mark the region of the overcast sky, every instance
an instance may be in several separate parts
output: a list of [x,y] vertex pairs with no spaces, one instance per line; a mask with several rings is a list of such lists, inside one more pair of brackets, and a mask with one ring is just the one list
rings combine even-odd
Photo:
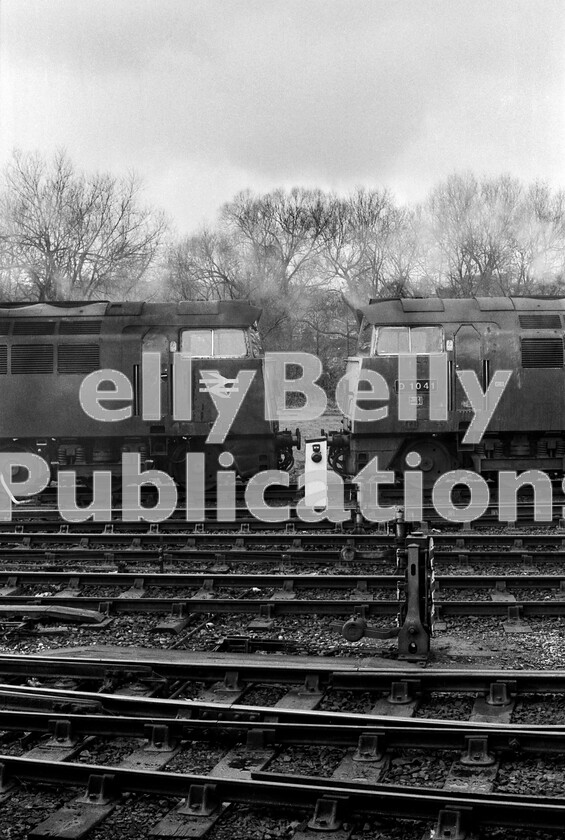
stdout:
[[0,0],[0,165],[8,160],[14,147],[48,153],[64,146],[78,167],[121,174],[131,167],[145,179],[147,201],[166,210],[181,233],[194,231],[240,188],[258,191],[297,184],[344,190],[360,185],[388,186],[400,201],[422,199],[432,185],[452,172],[468,170],[493,176],[507,171],[527,181],[542,177],[555,187],[565,187],[565,1],[557,0],[220,0]]

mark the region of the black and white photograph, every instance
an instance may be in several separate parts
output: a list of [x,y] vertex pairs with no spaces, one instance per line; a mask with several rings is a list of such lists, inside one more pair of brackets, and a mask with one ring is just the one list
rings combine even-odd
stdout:
[[552,0],[0,0],[0,840],[560,840],[565,831],[565,2]]

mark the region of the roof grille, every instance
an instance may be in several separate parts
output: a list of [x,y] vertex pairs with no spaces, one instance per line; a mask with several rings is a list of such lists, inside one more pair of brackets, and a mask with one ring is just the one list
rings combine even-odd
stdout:
[[58,364],[57,369],[58,373],[69,374],[80,374],[93,372],[100,368],[99,351],[99,345],[81,345],[59,345],[58,350]]
[[519,315],[519,324],[522,329],[561,329],[561,320],[559,314],[553,313],[545,313],[543,314]]
[[31,320],[26,320],[14,319],[13,335],[28,335],[32,336],[37,335],[52,335],[55,331],[55,321]]
[[96,335],[100,334],[101,325],[101,321],[65,321],[61,320],[59,327],[59,335]]
[[522,368],[555,368],[562,367],[564,363],[563,342],[562,338],[521,338]]
[[7,374],[7,345],[0,345],[0,374]]
[[53,345],[33,344],[29,345],[13,345],[11,353],[11,374],[49,374],[53,372]]

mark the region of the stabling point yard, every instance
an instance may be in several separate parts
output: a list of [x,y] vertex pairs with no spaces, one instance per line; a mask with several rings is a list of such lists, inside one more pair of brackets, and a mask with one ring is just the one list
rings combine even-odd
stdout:
[[[322,834],[331,838],[489,837],[505,831],[525,838],[557,836],[563,824],[565,689],[562,668],[562,631],[565,609],[563,501],[558,473],[563,456],[561,435],[517,426],[495,431],[473,450],[461,442],[466,430],[452,425],[438,443],[435,433],[398,416],[394,382],[389,378],[390,415],[407,424],[395,455],[391,427],[336,427],[338,418],[323,418],[331,433],[281,431],[266,425],[260,446],[233,435],[227,446],[240,474],[230,487],[234,510],[218,509],[218,488],[199,494],[199,521],[185,517],[191,487],[182,488],[182,460],[188,451],[185,437],[167,421],[147,431],[140,404],[128,430],[99,439],[51,436],[41,456],[54,472],[76,466],[84,483],[76,503],[85,510],[93,497],[87,474],[94,461],[113,473],[107,521],[62,521],[54,484],[25,504],[13,504],[11,520],[1,522],[0,617],[0,810],[21,837],[156,837],[203,836],[210,840],[243,835],[301,840]],[[246,510],[244,486],[268,466],[292,470],[291,455],[300,439],[308,441],[302,463],[319,456],[348,477],[363,469],[379,446],[390,455],[393,474],[403,460],[396,485],[380,487],[379,504],[395,512],[388,522],[376,523],[365,514],[359,486],[345,480],[343,521],[303,520],[295,511],[306,496],[292,473],[287,488],[271,489],[264,499],[272,508],[290,505],[288,521],[264,523]],[[169,471],[179,486],[177,509],[160,522],[126,522],[121,515],[118,467],[124,445],[148,469]],[[491,490],[488,506],[471,524],[445,522],[431,491],[448,469],[474,470]],[[517,493],[517,522],[508,524],[499,520],[496,471],[533,469],[537,462],[553,488],[549,521],[535,519],[537,497],[526,487]],[[109,312],[34,313],[53,322],[54,363],[66,320],[99,319],[102,357]],[[403,508],[417,466],[422,467],[422,518],[412,522]],[[142,306],[113,311],[111,324],[126,327],[155,314]],[[448,341],[455,326],[443,307],[443,355],[435,373],[450,376]],[[250,369],[262,370],[243,309],[240,347],[248,353]],[[391,357],[370,351],[361,356],[370,369],[392,372]],[[452,495],[452,507],[463,512],[472,502],[473,488],[463,484]],[[173,318],[219,319],[222,313],[196,307],[195,312],[176,310]],[[159,495],[151,489],[139,493],[139,509],[149,517]],[[221,454],[216,448],[204,464],[204,485],[210,484]],[[454,411],[465,377],[446,390],[446,410]],[[530,342],[521,355],[522,366],[545,359]],[[516,303],[500,328],[505,333],[524,316]],[[374,307],[364,314],[380,345]],[[477,380],[485,392],[495,359]],[[238,382],[232,358],[222,377]],[[416,384],[431,381],[421,360]],[[519,420],[501,404],[504,417],[514,424]],[[57,377],[54,368],[28,376]],[[127,378],[135,393],[135,369]]]

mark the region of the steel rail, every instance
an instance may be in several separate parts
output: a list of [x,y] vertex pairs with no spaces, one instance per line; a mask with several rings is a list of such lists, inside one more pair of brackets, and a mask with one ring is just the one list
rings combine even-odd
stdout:
[[[473,531],[439,532],[433,534],[433,538],[436,549],[440,551],[449,550],[456,552],[467,549],[469,545],[482,546],[496,544],[509,547],[510,551],[522,552],[524,545],[544,545],[565,549],[565,531],[561,528],[557,528],[553,531],[540,532],[541,523],[537,523],[536,530],[529,532],[521,531],[512,533],[509,529],[506,533],[493,533]],[[446,542],[456,544],[451,548],[444,546]]]
[[[565,600],[554,599],[537,601],[525,600],[508,601],[436,600],[433,604],[437,616],[440,612],[442,617],[451,616],[499,617],[506,618],[512,617],[508,610],[519,612],[522,618],[537,618],[547,616],[560,617],[565,615]],[[523,588],[528,588],[526,583]]]
[[[402,602],[398,600],[372,600],[355,598],[350,600],[307,599],[279,600],[224,598],[123,598],[119,596],[102,596],[92,597],[78,596],[66,597],[55,594],[47,596],[5,596],[0,599],[0,614],[24,615],[29,607],[58,607],[96,611],[109,615],[128,613],[161,614],[172,613],[174,609],[181,607],[183,616],[195,614],[259,614],[268,609],[270,618],[285,615],[351,615],[363,607],[366,617],[397,616]],[[565,600],[554,599],[537,601],[525,600],[507,602],[467,600],[463,601],[441,600],[435,601],[436,614],[439,607],[443,616],[474,616],[509,617],[509,607],[520,610],[523,617],[565,616]]]
[[[431,692],[471,692],[488,693],[493,683],[505,683],[513,693],[565,693],[565,671],[483,669],[479,670],[425,669],[416,666],[390,669],[375,668],[361,660],[354,665],[348,660],[335,661],[315,656],[304,661],[302,657],[249,657],[223,653],[182,651],[182,655],[173,656],[164,652],[136,648],[133,660],[115,654],[115,647],[108,651],[97,649],[85,656],[83,650],[68,656],[48,656],[0,654],[0,673],[3,677],[38,678],[68,677],[103,681],[110,676],[130,675],[140,679],[171,679],[189,681],[215,681],[224,679],[227,673],[236,673],[242,683],[303,683],[306,677],[316,676],[321,684],[336,689],[389,692],[392,684],[405,682],[414,693]],[[131,648],[124,648],[124,654],[132,656]]]
[[[420,721],[413,720],[398,726],[395,721],[377,723],[369,718],[356,725],[337,722],[322,722],[318,714],[310,713],[310,722],[275,720],[252,721],[241,716],[233,720],[166,717],[159,718],[158,725],[167,729],[169,739],[206,741],[219,738],[246,739],[251,732],[262,735],[265,745],[303,745],[351,747],[357,745],[363,736],[372,736],[378,739],[379,751],[386,749],[423,749],[465,751],[469,739],[481,736],[486,739],[485,747],[492,753],[555,755],[565,755],[565,727],[545,727],[534,730],[523,726],[502,726],[486,728],[467,723],[459,727],[450,723],[422,725]],[[144,738],[156,723],[152,716],[111,716],[86,712],[82,714],[66,713],[56,716],[50,712],[15,710],[0,710],[0,730],[33,732],[43,734],[51,734],[61,722],[68,725],[67,736],[76,739],[89,736]]]
[[356,609],[363,607],[367,615],[372,617],[397,615],[400,607],[400,600],[371,600],[355,598],[350,600],[306,599],[284,600],[225,598],[128,598],[118,596],[76,597],[60,596],[56,593],[48,596],[4,596],[0,598],[0,615],[11,614],[25,615],[27,608],[40,607],[47,608],[56,606],[80,610],[96,611],[109,615],[128,613],[168,614],[177,608],[182,608],[182,615],[223,613],[221,614],[259,614],[268,609],[270,619],[282,615],[335,615],[346,616],[354,613]]
[[248,722],[268,727],[277,723],[309,726],[374,728],[378,727],[440,729],[476,734],[499,730],[514,736],[519,731],[530,733],[565,733],[565,724],[504,724],[482,721],[451,721],[442,719],[405,717],[319,710],[306,710],[268,706],[253,706],[147,696],[137,696],[43,687],[39,688],[0,684],[0,709],[15,712],[45,712],[50,720],[57,714],[62,716],[87,714],[132,717],[181,719],[216,723],[233,722],[245,726]]
[[375,544],[389,546],[393,540],[391,535],[376,531],[358,533],[348,532],[341,529],[317,527],[290,529],[274,522],[272,528],[264,528],[260,531],[252,531],[236,523],[237,529],[224,527],[224,523],[218,523],[216,528],[199,529],[187,522],[182,523],[183,527],[173,531],[162,527],[165,523],[150,527],[146,524],[144,529],[135,527],[136,523],[123,523],[123,527],[97,525],[97,530],[84,529],[84,523],[77,529],[56,522],[51,529],[47,523],[38,523],[35,531],[21,524],[0,522],[0,538],[3,543],[30,544],[40,541],[52,541],[65,544],[74,544],[82,542],[90,544],[107,543],[125,543],[135,540],[154,547],[162,547],[165,543],[172,546],[185,546],[192,549],[198,544],[204,545],[222,543],[233,544],[234,538],[253,544],[292,544],[297,540],[316,546],[335,542],[340,543],[354,542],[358,546]]
[[243,588],[280,587],[287,581],[291,581],[294,589],[326,588],[331,589],[350,589],[359,583],[376,588],[396,588],[398,581],[403,579],[404,575],[379,575],[354,573],[350,575],[326,575],[314,574],[310,575],[287,573],[275,574],[239,574],[235,572],[230,574],[202,573],[138,573],[86,572],[36,571],[8,572],[4,570],[0,572],[0,587],[11,581],[10,586],[51,583],[63,586],[71,582],[74,587],[101,585],[120,587],[130,587],[142,584],[144,588],[159,587],[196,587],[201,588],[205,585],[217,587]]
[[[23,570],[21,564],[28,563],[33,571],[37,568],[59,570],[64,566],[71,572],[91,569],[93,563],[100,563],[103,568],[115,568],[137,564],[151,564],[159,569],[174,568],[176,563],[214,563],[229,567],[239,562],[248,565],[265,563],[276,564],[284,568],[285,562],[313,568],[326,565],[333,565],[342,561],[339,550],[288,550],[266,549],[262,550],[228,549],[224,547],[217,550],[159,552],[152,550],[117,549],[81,551],[72,549],[0,549],[3,571],[13,574]],[[346,558],[347,562],[353,559],[356,565],[387,564],[393,557],[392,553],[378,557],[372,552],[356,552],[354,557]],[[137,573],[143,575],[144,569]]]
[[[224,538],[222,542],[214,539],[215,547],[200,549],[197,545],[188,548],[162,549],[150,546],[144,549],[138,546],[108,546],[93,548],[72,546],[60,547],[59,540],[54,540],[56,547],[0,546],[0,556],[5,564],[11,561],[18,563],[23,561],[66,562],[70,561],[87,562],[102,560],[110,563],[121,562],[149,562],[163,564],[187,561],[213,560],[225,563],[238,559],[247,563],[265,561],[282,563],[288,560],[314,565],[334,562],[339,559],[372,562],[393,558],[393,549],[359,549],[345,544],[341,545],[334,539],[321,541],[325,546],[330,542],[338,543],[335,548],[305,548],[299,545],[280,547],[286,541],[279,538],[275,547],[247,548],[241,545],[226,541],[230,538]],[[344,557],[341,553],[345,551],[349,554]],[[259,540],[264,543],[269,541]]]
[[[264,588],[280,588],[285,582],[291,582],[294,590],[305,589],[350,589],[358,583],[370,588],[395,589],[400,581],[404,580],[404,574],[381,575],[357,573],[347,575],[295,574],[291,572],[275,574],[240,574],[235,571],[229,574],[210,572],[199,573],[91,572],[80,571],[72,572],[45,570],[37,571],[23,570],[19,571],[0,571],[0,590],[2,584],[14,588],[21,585],[44,584],[72,585],[76,589],[89,586],[114,586],[118,588],[130,588],[136,585],[148,589],[154,587],[172,588],[195,587]],[[435,589],[495,589],[500,582],[509,588],[524,588],[565,590],[565,574],[527,574],[521,575],[500,573],[485,575],[434,575]]]
[[549,575],[530,574],[526,573],[522,575],[500,573],[502,574],[476,575],[434,575],[436,590],[449,589],[495,589],[499,583],[503,583],[507,588],[533,589],[550,589],[565,590],[565,574]]
[[460,549],[447,551],[435,548],[434,553],[436,563],[455,565],[463,565],[464,563],[485,565],[494,561],[500,563],[515,564],[521,561],[549,563],[553,561],[562,565],[565,558],[565,551],[536,551],[524,549],[517,551],[496,551],[491,549],[483,550],[464,550]]

